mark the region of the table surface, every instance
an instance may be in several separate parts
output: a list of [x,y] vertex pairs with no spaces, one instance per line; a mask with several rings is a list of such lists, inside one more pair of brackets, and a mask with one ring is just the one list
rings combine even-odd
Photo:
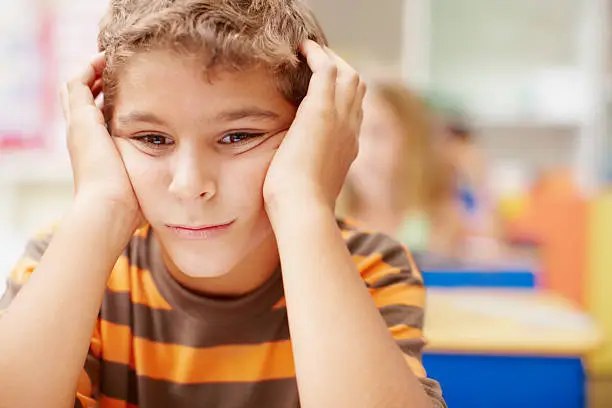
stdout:
[[447,289],[436,288],[428,290],[428,294],[425,327],[425,336],[428,342],[427,351],[438,352],[482,354],[502,354],[580,356],[595,349],[601,343],[602,337],[599,329],[591,317],[566,300],[554,294],[538,291],[519,289]]

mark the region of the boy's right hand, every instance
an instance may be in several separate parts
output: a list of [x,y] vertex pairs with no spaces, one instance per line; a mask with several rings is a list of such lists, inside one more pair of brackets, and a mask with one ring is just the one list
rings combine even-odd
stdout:
[[99,208],[109,208],[118,216],[133,221],[132,232],[143,222],[138,203],[121,157],[107,129],[102,111],[94,102],[102,90],[102,75],[105,65],[105,54],[101,53],[96,55],[82,73],[67,83],[61,94],[63,112],[67,125],[67,143],[73,171],[76,202],[84,201]]

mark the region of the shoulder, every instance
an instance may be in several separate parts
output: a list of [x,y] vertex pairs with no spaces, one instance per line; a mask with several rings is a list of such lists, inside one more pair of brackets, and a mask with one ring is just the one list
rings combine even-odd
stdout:
[[[60,225],[59,221],[48,225],[38,230],[30,236],[21,255],[14,268],[13,273],[31,273],[40,261],[42,257],[47,250]],[[130,260],[130,263],[135,262],[137,255],[143,255],[147,247],[144,243],[148,236],[149,230],[148,225],[135,231],[131,239],[123,252],[122,257],[125,260]]]
[[385,234],[364,229],[355,221],[344,219],[338,219],[338,224],[340,228],[348,249],[361,275],[367,282],[376,280],[390,274],[399,277],[407,278],[414,284],[423,285],[421,273],[409,250],[397,240]]

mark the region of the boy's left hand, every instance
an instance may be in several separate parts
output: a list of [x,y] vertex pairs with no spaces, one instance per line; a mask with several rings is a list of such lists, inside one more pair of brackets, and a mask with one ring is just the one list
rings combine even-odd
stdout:
[[307,94],[299,107],[294,121],[271,163],[265,181],[263,189],[264,200],[269,215],[281,208],[295,207],[298,203],[302,205],[327,205],[333,211],[335,203],[346,177],[348,170],[358,153],[358,136],[363,114],[362,106],[366,88],[365,84],[355,70],[329,49],[323,47],[313,41],[309,40],[302,44],[300,51],[306,58],[313,73],[310,82]]

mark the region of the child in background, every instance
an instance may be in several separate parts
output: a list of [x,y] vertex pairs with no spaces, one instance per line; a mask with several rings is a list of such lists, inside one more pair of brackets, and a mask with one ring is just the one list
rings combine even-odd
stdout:
[[[0,407],[116,407],[315,408],[426,408],[445,407],[438,384],[427,378],[421,362],[424,289],[422,278],[409,253],[388,237],[351,228],[335,218],[335,202],[356,151],[365,86],[355,71],[326,46],[326,39],[307,6],[296,0],[112,0],[99,35],[100,54],[68,85],[63,99],[75,185],[74,204],[57,228],[34,237],[10,276],[7,291],[0,301]],[[104,110],[97,108],[95,98],[104,92]]]
[[342,197],[343,211],[370,228],[383,231],[396,237],[413,251],[428,252],[450,257],[459,256],[465,232],[459,203],[456,197],[452,169],[443,149],[443,129],[423,100],[414,94],[401,83],[371,83],[364,107],[364,118],[361,130],[359,155],[350,170]]
[[502,236],[499,230],[497,215],[492,200],[488,184],[488,167],[487,158],[484,151],[475,141],[473,131],[468,125],[466,120],[458,116],[449,116],[446,120],[447,135],[445,145],[445,149],[452,167],[455,181],[456,196],[461,204],[463,216],[468,230],[464,257],[473,261],[492,261],[504,259],[507,251],[503,244]]

